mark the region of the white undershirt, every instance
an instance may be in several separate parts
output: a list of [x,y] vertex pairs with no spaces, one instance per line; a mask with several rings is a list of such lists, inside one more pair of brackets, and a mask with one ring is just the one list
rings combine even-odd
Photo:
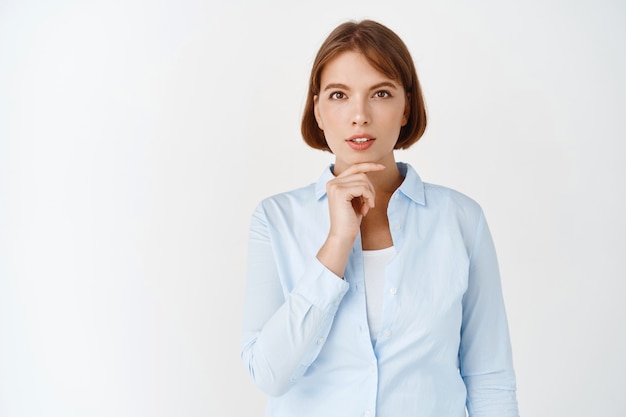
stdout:
[[366,296],[367,316],[371,340],[375,342],[381,326],[386,267],[396,254],[395,247],[392,246],[388,248],[377,250],[363,250],[364,270],[365,290]]

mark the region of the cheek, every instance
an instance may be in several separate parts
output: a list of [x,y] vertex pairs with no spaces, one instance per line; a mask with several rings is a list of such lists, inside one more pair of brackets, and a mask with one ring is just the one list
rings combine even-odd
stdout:
[[406,124],[407,120],[407,118],[405,115],[405,111],[404,107],[401,107],[396,110],[398,111],[394,112],[393,120],[394,118],[394,123],[401,127]]
[[332,109],[327,106],[321,106],[319,109],[319,117],[321,122],[323,123],[325,132],[332,135],[337,126],[341,118],[341,114],[340,109],[332,108]]

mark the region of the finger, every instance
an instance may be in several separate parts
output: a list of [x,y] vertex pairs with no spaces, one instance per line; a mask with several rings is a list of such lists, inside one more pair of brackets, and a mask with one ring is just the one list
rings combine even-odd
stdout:
[[343,184],[345,195],[344,193],[344,197],[346,201],[350,201],[354,199],[360,199],[360,204],[365,204],[369,206],[369,208],[373,208],[375,204],[375,191],[371,183],[367,182],[357,182],[355,183],[347,184]]
[[375,189],[365,174],[355,174],[350,177],[333,179],[327,183],[327,192],[330,198],[335,201],[342,200],[348,203],[357,203],[359,207],[354,207],[357,213],[361,213],[366,212],[375,206]]
[[365,193],[375,193],[375,189],[368,177],[364,174],[356,174],[350,177],[339,178],[329,181],[326,186],[328,192],[333,194],[345,196],[350,195],[350,199],[364,194]]
[[364,218],[372,207],[373,209],[373,206],[364,201],[361,205],[360,209],[360,213]]
[[343,177],[359,173],[365,173],[375,171],[380,171],[386,168],[381,164],[367,162],[365,163],[359,163],[351,166],[336,177],[338,178]]
[[363,217],[366,216],[369,211],[372,207],[369,205],[364,197],[360,196],[361,197],[355,197],[351,202],[353,208],[356,214]]
[[362,210],[361,210],[364,217],[369,211],[369,210],[374,208],[375,206],[375,199],[374,195],[370,195],[372,196],[365,197],[362,206]]

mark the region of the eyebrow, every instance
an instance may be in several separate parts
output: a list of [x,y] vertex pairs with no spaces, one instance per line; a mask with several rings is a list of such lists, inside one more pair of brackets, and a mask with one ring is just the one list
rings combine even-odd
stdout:
[[[399,87],[397,85],[393,83],[388,81],[385,81],[374,85],[370,87],[370,90],[373,90],[378,89],[384,87],[396,89]],[[349,90],[349,87],[347,85],[340,83],[331,83],[327,85],[326,85],[323,91],[326,91],[332,89],[340,89]]]

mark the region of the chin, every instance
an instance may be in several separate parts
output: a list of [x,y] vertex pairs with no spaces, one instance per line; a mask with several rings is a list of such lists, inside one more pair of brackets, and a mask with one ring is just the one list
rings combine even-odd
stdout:
[[345,158],[335,158],[335,165],[345,166],[348,167],[356,164],[365,163],[373,163],[380,161],[380,158],[377,158],[371,155],[370,156],[364,155],[356,156]]

